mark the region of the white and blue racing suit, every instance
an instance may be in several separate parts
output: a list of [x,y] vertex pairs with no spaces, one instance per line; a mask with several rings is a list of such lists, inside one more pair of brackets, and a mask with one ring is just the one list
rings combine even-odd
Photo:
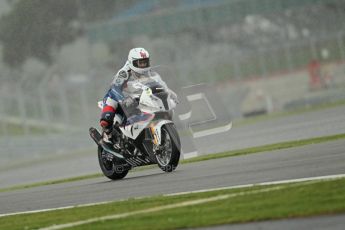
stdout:
[[[110,88],[104,97],[103,102],[103,107],[100,121],[102,127],[107,128],[111,128],[118,105],[119,102],[125,99],[123,92],[123,90],[126,86],[128,81],[136,80],[142,77],[149,77],[144,75],[139,76],[130,69],[128,60],[123,67],[118,71],[113,80]],[[156,77],[152,77],[152,79],[160,83],[164,87],[172,93],[173,99],[177,101],[177,95],[171,90],[167,86],[165,82],[161,79],[159,75],[156,75]],[[102,126],[102,122],[106,122],[106,127],[104,127],[104,123]]]

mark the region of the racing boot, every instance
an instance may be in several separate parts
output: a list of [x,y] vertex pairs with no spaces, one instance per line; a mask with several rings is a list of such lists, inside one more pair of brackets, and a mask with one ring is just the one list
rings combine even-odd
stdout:
[[102,135],[102,139],[101,144],[104,149],[109,152],[116,152],[114,145],[112,141],[112,126],[106,121],[102,120],[100,123],[101,126],[103,130]]

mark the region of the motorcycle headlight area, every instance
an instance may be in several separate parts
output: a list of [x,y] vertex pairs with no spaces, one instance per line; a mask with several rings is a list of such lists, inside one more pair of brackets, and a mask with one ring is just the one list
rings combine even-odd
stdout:
[[157,93],[153,95],[152,96],[156,98],[157,99],[159,100],[156,100],[160,102],[160,108],[162,109],[169,110],[170,106],[169,108],[168,100],[169,94],[165,92],[159,92],[161,93]]
[[[145,99],[140,101],[141,109],[143,109],[147,111],[148,112],[152,112],[165,110],[169,110],[169,106],[167,101],[168,97],[168,94],[166,93],[157,93],[149,96],[149,98],[145,98]],[[146,107],[148,108],[145,108]]]

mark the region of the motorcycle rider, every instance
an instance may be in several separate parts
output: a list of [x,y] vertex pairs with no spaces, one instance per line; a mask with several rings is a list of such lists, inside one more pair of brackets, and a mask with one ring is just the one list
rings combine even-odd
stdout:
[[[119,102],[129,99],[129,102],[131,98],[124,98],[123,90],[126,86],[128,81],[136,80],[143,77],[149,77],[150,65],[150,57],[148,51],[143,48],[134,48],[129,51],[128,59],[123,67],[118,71],[113,80],[110,88],[106,94],[103,100],[103,107],[100,121],[100,125],[103,130],[103,142],[110,144],[112,129],[115,115]],[[178,103],[176,94],[169,89],[172,94],[174,101]],[[159,78],[160,83],[165,86],[167,85]]]

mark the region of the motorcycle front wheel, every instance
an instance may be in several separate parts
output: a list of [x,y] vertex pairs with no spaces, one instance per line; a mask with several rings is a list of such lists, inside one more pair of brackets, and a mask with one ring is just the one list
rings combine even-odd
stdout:
[[107,157],[107,152],[103,150],[103,148],[99,146],[98,149],[98,158],[100,167],[102,171],[105,176],[112,180],[117,180],[122,179],[127,175],[129,170],[122,164],[116,161],[115,159],[111,160]]
[[156,152],[156,157],[158,165],[163,171],[167,172],[171,172],[175,170],[178,165],[180,156],[180,140],[177,132],[173,124],[167,124],[162,127],[161,134],[162,141],[160,150]]

